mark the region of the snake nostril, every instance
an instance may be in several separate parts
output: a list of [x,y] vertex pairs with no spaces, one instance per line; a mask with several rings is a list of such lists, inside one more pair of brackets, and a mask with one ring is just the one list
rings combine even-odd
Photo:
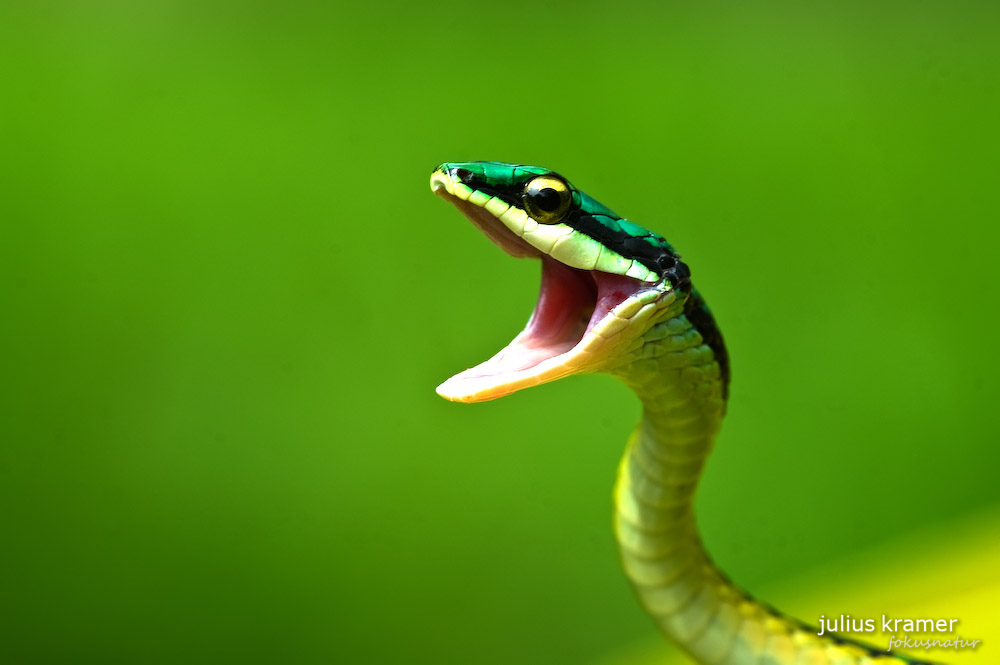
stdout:
[[467,183],[471,179],[473,175],[471,171],[467,169],[459,167],[451,169],[450,175],[451,175],[453,179],[459,182]]

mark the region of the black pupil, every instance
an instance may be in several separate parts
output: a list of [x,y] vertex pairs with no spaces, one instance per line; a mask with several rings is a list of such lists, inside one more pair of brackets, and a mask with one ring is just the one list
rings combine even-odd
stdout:
[[558,192],[554,189],[550,187],[545,187],[533,195],[533,203],[541,210],[547,212],[553,212],[557,210],[560,204],[560,197]]

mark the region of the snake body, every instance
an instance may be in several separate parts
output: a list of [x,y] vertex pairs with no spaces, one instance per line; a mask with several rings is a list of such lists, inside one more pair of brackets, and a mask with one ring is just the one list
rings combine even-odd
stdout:
[[729,360],[721,334],[702,296],[692,286],[689,268],[662,236],[625,220],[549,169],[493,162],[442,163],[431,175],[431,189],[454,204],[491,239],[513,256],[541,258],[542,286],[538,304],[525,330],[493,358],[446,381],[437,391],[450,400],[472,402],[493,399],[520,389],[581,372],[607,372],[621,379],[642,400],[643,417],[627,444],[615,487],[615,530],[623,566],[640,602],[662,632],[698,662],[707,665],[894,665],[924,663],[818,631],[759,602],[737,587],[712,563],[699,538],[693,510],[694,491],[723,419],[728,396]]

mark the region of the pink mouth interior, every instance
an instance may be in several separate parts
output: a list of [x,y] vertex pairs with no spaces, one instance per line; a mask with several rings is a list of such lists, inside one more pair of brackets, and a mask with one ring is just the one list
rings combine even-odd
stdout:
[[492,383],[502,384],[513,374],[535,367],[541,363],[572,351],[581,341],[589,330],[599,323],[612,309],[643,287],[644,283],[634,278],[597,271],[584,271],[567,266],[544,254],[510,232],[498,219],[482,208],[443,193],[444,197],[451,201],[492,241],[513,256],[539,256],[542,263],[542,277],[538,301],[532,316],[524,330],[506,347],[490,359],[453,377],[451,381],[490,378]]

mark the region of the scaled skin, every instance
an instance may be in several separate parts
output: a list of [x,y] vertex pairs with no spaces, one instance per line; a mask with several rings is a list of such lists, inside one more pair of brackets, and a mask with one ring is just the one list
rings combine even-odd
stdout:
[[724,415],[728,390],[729,362],[721,336],[702,298],[691,288],[690,272],[663,237],[623,219],[548,169],[490,162],[443,163],[431,176],[432,190],[454,204],[495,243],[513,256],[540,258],[544,267],[539,303],[526,329],[493,358],[450,379],[437,388],[440,395],[455,401],[473,402],[493,399],[521,389],[577,373],[603,371],[617,376],[636,393],[643,405],[643,418],[628,442],[615,489],[615,530],[623,566],[639,600],[660,629],[698,663],[714,665],[902,665],[908,661],[873,647],[817,636],[817,630],[785,617],[749,597],[716,568],[701,545],[693,513],[694,491]]

